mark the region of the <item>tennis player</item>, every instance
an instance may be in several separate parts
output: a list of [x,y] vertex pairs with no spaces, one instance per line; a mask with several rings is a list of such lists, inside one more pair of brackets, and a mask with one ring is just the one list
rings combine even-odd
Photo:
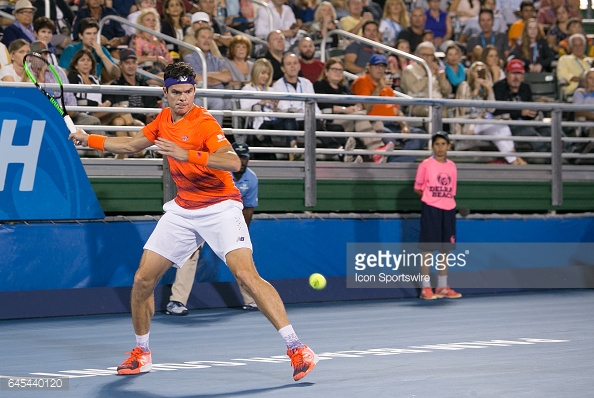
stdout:
[[68,136],[74,143],[118,154],[133,154],[155,144],[160,148],[159,153],[169,158],[171,174],[179,190],[176,198],[162,206],[165,212],[146,243],[139,267],[135,275],[131,296],[132,321],[136,336],[136,347],[130,352],[130,356],[117,369],[118,374],[136,374],[150,371],[153,365],[149,348],[149,334],[151,318],[154,313],[154,289],[158,281],[172,265],[180,268],[205,240],[227,265],[241,286],[253,296],[258,307],[283,337],[294,370],[293,377],[295,381],[300,380],[314,368],[318,358],[311,349],[301,343],[289,321],[283,303],[274,287],[260,277],[254,266],[251,240],[243,215],[240,191],[235,187],[231,173],[240,170],[241,162],[215,119],[203,108],[193,104],[195,93],[195,74],[189,63],[179,62],[167,66],[164,72],[164,94],[171,106],[162,110],[155,120],[146,126],[133,137],[110,137],[88,134],[81,130]]

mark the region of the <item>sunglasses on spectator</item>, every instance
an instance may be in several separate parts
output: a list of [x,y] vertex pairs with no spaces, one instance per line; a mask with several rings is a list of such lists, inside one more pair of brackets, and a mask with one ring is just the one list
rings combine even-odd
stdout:
[[329,68],[329,71],[338,72],[342,73],[343,71],[344,73],[344,69],[342,68]]

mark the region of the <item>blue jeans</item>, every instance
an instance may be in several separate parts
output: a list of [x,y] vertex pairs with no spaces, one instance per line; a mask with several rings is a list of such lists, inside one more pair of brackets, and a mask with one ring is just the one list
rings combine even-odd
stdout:
[[[389,141],[395,144],[402,143],[402,150],[419,150],[426,149],[428,143],[428,139],[408,139],[406,140],[390,138],[383,138],[382,140],[386,145]],[[387,162],[415,162],[418,156],[405,155],[400,156],[389,156]],[[394,133],[401,133],[401,127],[398,123],[388,122],[384,122],[384,128]],[[417,134],[427,134],[426,130],[414,127],[409,127],[410,133]]]

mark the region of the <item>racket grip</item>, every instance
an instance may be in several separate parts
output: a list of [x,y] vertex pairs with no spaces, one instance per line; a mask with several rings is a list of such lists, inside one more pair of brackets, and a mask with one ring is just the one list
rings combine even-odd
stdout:
[[65,115],[64,118],[64,120],[68,129],[70,133],[74,133],[76,132],[76,128],[70,116],[69,115]]

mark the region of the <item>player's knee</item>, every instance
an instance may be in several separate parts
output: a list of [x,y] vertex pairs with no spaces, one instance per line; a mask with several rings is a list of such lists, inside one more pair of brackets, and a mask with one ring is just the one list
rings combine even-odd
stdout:
[[155,279],[149,276],[142,272],[139,271],[135,273],[134,280],[134,286],[138,289],[151,291],[155,288],[156,283]]

